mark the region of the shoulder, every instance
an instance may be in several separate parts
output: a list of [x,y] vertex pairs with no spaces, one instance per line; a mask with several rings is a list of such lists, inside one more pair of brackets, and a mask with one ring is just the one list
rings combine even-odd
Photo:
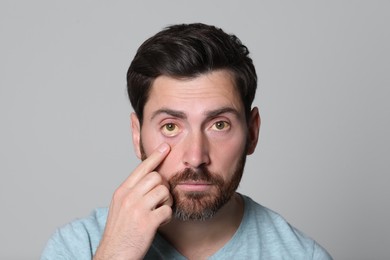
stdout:
[[56,230],[47,243],[42,255],[41,259],[91,259],[99,243],[104,230],[108,212],[108,208],[97,208],[88,217],[75,220],[64,226]]
[[256,237],[262,252],[260,253],[269,257],[265,259],[273,259],[276,253],[279,257],[291,259],[332,259],[328,253],[314,240],[290,224],[279,214],[259,204],[248,197],[243,196],[245,202],[246,218],[246,227],[252,236]]

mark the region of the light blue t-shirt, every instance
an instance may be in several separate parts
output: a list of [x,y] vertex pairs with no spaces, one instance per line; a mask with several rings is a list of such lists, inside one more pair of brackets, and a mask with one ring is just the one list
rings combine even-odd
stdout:
[[[284,259],[303,260],[307,259],[324,260],[329,260],[333,258],[317,243],[290,225],[278,214],[258,204],[248,197],[242,196],[244,200],[244,213],[242,221],[234,236],[222,248],[208,259],[263,259],[267,260],[278,259]],[[92,259],[102,236],[108,212],[107,208],[97,209],[87,218],[74,221],[56,231],[48,242],[41,258],[42,260],[51,259],[75,259],[79,260],[86,259]],[[176,250],[160,235],[156,234],[153,243],[144,259],[187,259]]]

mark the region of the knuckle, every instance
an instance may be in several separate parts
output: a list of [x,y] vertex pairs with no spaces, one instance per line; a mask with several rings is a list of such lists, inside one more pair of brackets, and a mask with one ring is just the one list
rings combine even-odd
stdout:
[[171,195],[169,193],[168,198],[166,204],[171,207],[172,205],[173,207],[173,199]]
[[171,219],[172,217],[172,208],[166,205],[164,205],[160,207],[158,212],[157,215],[158,213],[158,218],[163,221],[167,221]]
[[133,199],[135,198],[129,194],[129,195],[123,197],[122,202],[121,200],[121,204],[122,208],[129,210],[135,210],[136,208],[135,206],[137,202],[138,201]]
[[169,206],[165,205],[164,207],[163,205],[163,213],[167,216],[171,216],[173,212],[172,208]]
[[163,197],[167,197],[165,196],[169,195],[169,191],[167,187],[163,185],[159,185],[157,188],[158,190],[158,194]]
[[153,186],[162,182],[162,178],[161,175],[156,172],[151,172],[145,176],[143,182],[145,184],[153,185]]
[[155,181],[158,183],[161,183],[163,179],[162,180],[162,176],[158,173],[159,172],[153,171],[149,176]]
[[121,187],[120,187],[114,191],[112,198],[113,201],[118,201],[122,199],[125,193],[125,190]]

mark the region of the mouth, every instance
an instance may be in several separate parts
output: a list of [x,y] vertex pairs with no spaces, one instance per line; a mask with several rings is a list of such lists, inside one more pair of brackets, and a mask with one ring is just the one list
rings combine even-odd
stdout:
[[203,181],[185,181],[177,184],[175,188],[177,188],[180,190],[188,192],[203,192],[209,190],[213,186],[211,183]]

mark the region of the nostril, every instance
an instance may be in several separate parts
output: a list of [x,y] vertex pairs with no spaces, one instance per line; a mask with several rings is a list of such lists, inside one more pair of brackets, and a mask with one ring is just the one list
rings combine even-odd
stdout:
[[204,149],[197,149],[193,147],[189,149],[188,149],[184,152],[183,161],[185,164],[185,165],[193,168],[197,168],[201,166],[202,165],[206,165],[209,163],[209,159],[208,152]]

